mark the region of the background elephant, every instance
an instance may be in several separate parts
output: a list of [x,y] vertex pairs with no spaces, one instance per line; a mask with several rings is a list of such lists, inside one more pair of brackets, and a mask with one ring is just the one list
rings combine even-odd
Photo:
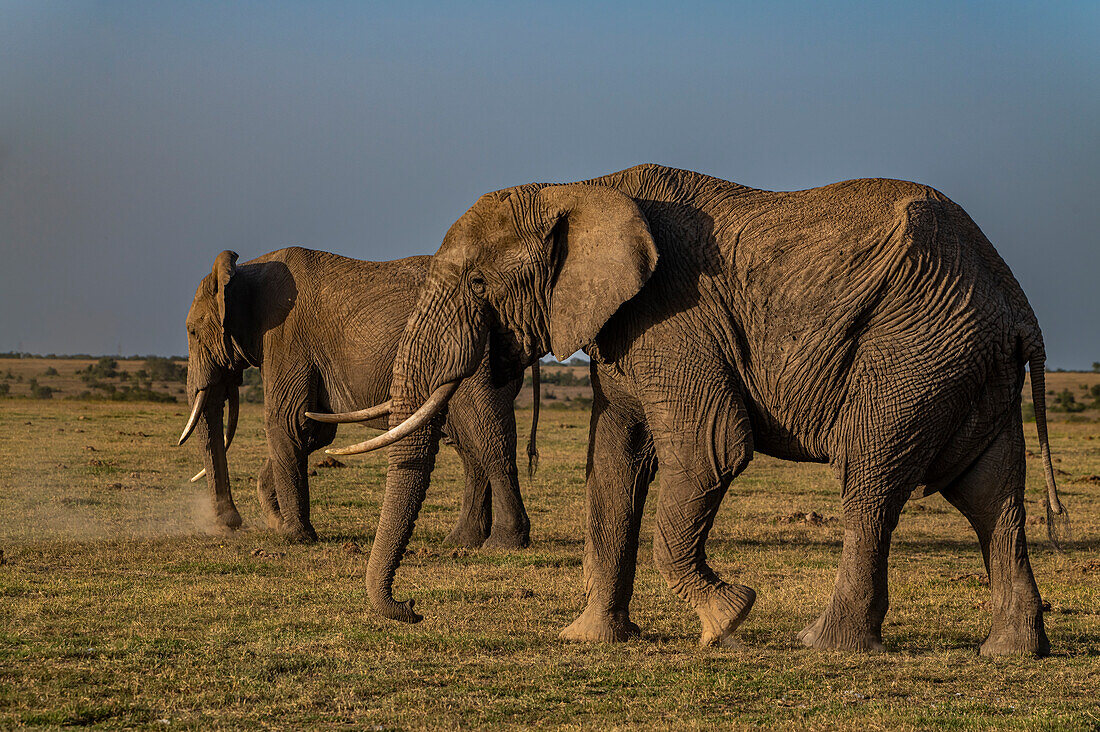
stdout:
[[[659,463],[662,477],[654,543],[655,564],[676,594],[693,606],[702,622],[702,644],[726,643],[756,599],[753,589],[721,580],[707,564],[705,542],[725,490],[757,451],[789,460],[828,462],[841,483],[846,528],[834,595],[821,616],[799,635],[803,643],[820,648],[879,650],[887,605],[887,559],[892,531],[908,496],[939,491],[967,517],[977,533],[991,582],[993,623],[982,653],[1048,653],[1040,600],[1029,563],[1024,528],[1024,447],[1019,403],[1025,364],[1030,363],[1039,436],[1046,470],[1050,519],[1066,518],[1057,498],[1046,435],[1042,338],[1035,316],[1017,282],[981,231],[960,207],[932,188],[895,180],[856,180],[798,192],[765,192],[688,171],[647,164],[578,184],[520,186],[485,195],[451,227],[434,259],[394,361],[392,428],[435,395],[448,393],[479,368],[486,341],[496,378],[512,378],[549,349],[562,358],[583,347],[593,360],[594,399],[587,470],[587,525],[584,570],[588,607],[561,635],[576,640],[621,640],[640,632],[629,616],[640,520],[648,486]],[[409,604],[394,602],[391,585],[424,493],[437,434],[422,428],[392,447],[382,517],[369,562],[368,588],[376,610],[394,619],[418,621]],[[385,435],[349,453],[387,443]]]
[[[294,540],[317,539],[309,515],[307,456],[333,440],[337,427],[305,418],[306,410],[338,411],[355,404],[380,402],[388,398],[394,356],[417,293],[427,273],[430,257],[415,257],[389,262],[362,261],[296,247],[276,251],[238,266],[236,254],[226,250],[217,256],[211,273],[201,281],[187,317],[189,358],[187,392],[193,410],[180,442],[194,429],[202,446],[206,478],[219,524],[232,529],[242,523],[231,496],[225,453],[236,423],[237,390],[246,367],[260,366],[264,385],[264,413],[268,453],[256,485],[268,525]],[[488,364],[482,364],[454,395],[441,428],[462,459],[467,482],[459,521],[446,541],[469,546],[523,547],[529,543],[529,521],[521,497],[515,463],[516,429],[513,403],[523,379],[513,377],[498,388],[489,383]],[[227,398],[231,407],[223,443],[222,408]],[[528,450],[531,460],[535,455],[536,415]],[[384,412],[374,425],[384,427]]]

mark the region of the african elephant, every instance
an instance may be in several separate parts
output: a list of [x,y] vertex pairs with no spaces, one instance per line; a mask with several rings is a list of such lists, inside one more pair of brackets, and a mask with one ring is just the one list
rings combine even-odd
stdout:
[[[654,541],[654,562],[674,592],[698,611],[702,645],[727,643],[754,603],[753,589],[721,580],[706,561],[705,542],[726,489],[757,452],[795,461],[829,463],[841,486],[845,530],[834,594],[823,613],[798,636],[815,648],[882,650],[881,626],[888,607],[887,560],[891,536],[907,498],[940,492],[966,516],[977,534],[991,583],[993,619],[981,653],[1048,653],[1040,599],[1029,562],[1024,527],[1024,445],[1019,401],[1026,363],[1030,365],[1051,528],[1067,519],[1054,483],[1045,423],[1043,342],[1037,320],[1016,280],[979,228],[960,207],[930,187],[896,180],[856,180],[796,192],[769,192],[666,166],[644,165],[580,183],[523,185],[484,195],[450,228],[435,256],[393,363],[391,432],[338,453],[376,449],[418,425],[480,365],[487,343],[495,378],[511,378],[549,349],[562,358],[583,347],[593,361],[594,399],[587,464],[585,578],[587,608],[561,635],[565,640],[622,641],[640,632],[629,616],[643,503],[659,463],[662,476]],[[415,622],[421,616],[392,597],[392,582],[425,492],[437,431],[421,427],[391,447],[384,507],[368,565],[368,590],[375,608],[386,617]]]
[[[211,274],[202,279],[187,317],[189,359],[187,391],[192,410],[179,444],[195,429],[203,450],[204,471],[220,525],[233,529],[242,524],[230,491],[225,453],[236,425],[238,389],[245,367],[260,366],[264,385],[264,413],[268,452],[256,485],[268,525],[293,540],[310,541],[317,538],[309,517],[308,454],[332,442],[338,427],[305,418],[306,409],[330,410],[387,399],[396,349],[431,258],[423,256],[388,262],[361,261],[296,247],[275,251],[238,266],[236,253],[225,251],[216,257]],[[516,430],[513,403],[523,380],[516,377],[494,388],[486,364],[476,368],[452,399],[442,429],[462,460],[467,482],[459,521],[446,540],[450,543],[518,548],[529,543],[529,521],[520,492],[515,462]],[[224,443],[222,436],[222,406],[228,398],[230,411]],[[344,421],[380,420],[385,409]],[[528,458],[535,457],[535,418]]]

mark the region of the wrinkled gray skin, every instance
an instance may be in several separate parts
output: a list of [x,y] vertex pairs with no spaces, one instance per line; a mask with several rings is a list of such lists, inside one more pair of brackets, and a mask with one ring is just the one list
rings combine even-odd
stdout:
[[[753,589],[723,581],[707,564],[705,542],[726,489],[757,452],[790,460],[829,463],[841,484],[845,532],[834,594],[820,617],[798,635],[804,644],[823,649],[882,650],[881,627],[887,608],[887,559],[892,532],[908,497],[940,492],[967,517],[976,532],[991,581],[993,620],[982,654],[1048,653],[1040,599],[1029,563],[1024,527],[1024,444],[1019,403],[1025,363],[1031,363],[1037,416],[1054,514],[1065,517],[1054,489],[1045,432],[1042,340],[1037,321],[1021,289],[988,240],[962,209],[932,188],[895,180],[855,180],[798,192],[763,192],[692,172],[647,164],[580,184],[520,186],[485,195],[451,227],[435,257],[394,362],[392,428],[441,385],[475,374],[487,341],[496,378],[514,375],[548,349],[561,358],[582,347],[593,359],[594,402],[587,469],[586,610],[560,635],[569,640],[620,641],[640,633],[629,616],[643,503],[659,463],[662,477],[654,541],[654,562],[674,592],[696,610],[702,623],[701,644],[726,644],[755,602]],[[391,448],[382,520],[370,558],[368,588],[376,609],[393,619],[419,620],[409,603],[394,602],[391,585],[423,496],[435,447],[431,430],[423,429]]]
[[[222,406],[230,389],[237,389],[245,367],[261,367],[264,385],[264,413],[268,450],[256,487],[268,525],[292,540],[311,541],[317,538],[309,516],[308,454],[332,442],[337,426],[306,419],[304,411],[343,411],[357,404],[384,402],[388,397],[395,353],[431,258],[415,257],[389,262],[367,262],[300,248],[287,248],[236,266],[237,255],[227,251],[217,255],[212,272],[201,282],[187,318],[189,356],[187,389],[190,404],[201,388],[211,392],[196,429],[218,525],[234,530],[242,523],[231,496],[222,431]],[[466,487],[459,521],[445,541],[468,546],[524,547],[529,543],[529,522],[521,497],[515,464],[516,430],[513,403],[523,380],[517,377],[496,388],[489,384],[488,363],[476,368],[453,397],[441,429],[460,456],[465,470]],[[374,425],[385,427],[384,417]]]

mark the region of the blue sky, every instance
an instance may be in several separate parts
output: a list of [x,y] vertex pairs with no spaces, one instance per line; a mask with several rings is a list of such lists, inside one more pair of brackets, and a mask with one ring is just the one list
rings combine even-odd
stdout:
[[649,161],[688,168],[764,189],[798,189],[856,177],[898,177],[933,185],[964,206],[993,242],[1023,285],[1041,321],[1052,367],[1087,368],[1100,358],[1100,313],[1096,295],[1100,255],[1100,3],[693,3],[303,3],[0,2],[0,351],[182,354],[187,349],[182,322],[195,288],[221,249],[235,249],[246,259],[292,243],[374,260],[435,252],[448,226],[483,192],[525,182],[578,180]]

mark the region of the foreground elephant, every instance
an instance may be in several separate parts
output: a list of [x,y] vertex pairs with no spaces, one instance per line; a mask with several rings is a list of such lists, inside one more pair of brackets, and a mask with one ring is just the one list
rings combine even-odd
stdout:
[[[383,446],[418,424],[478,368],[487,342],[496,378],[513,377],[549,349],[562,358],[582,347],[593,359],[594,402],[587,469],[586,610],[561,635],[576,640],[623,640],[640,632],[629,616],[642,505],[659,463],[662,479],[654,541],[654,561],[674,592],[698,611],[704,645],[726,643],[755,601],[753,589],[721,580],[707,564],[705,542],[724,493],[756,451],[794,461],[828,462],[841,483],[845,527],[842,558],[832,599],[818,619],[798,635],[804,644],[819,648],[881,650],[881,627],[887,608],[887,558],[892,532],[908,497],[940,492],[965,515],[976,531],[991,581],[993,622],[981,653],[1048,653],[1040,600],[1028,558],[1024,527],[1024,447],[1019,398],[1026,364],[1030,364],[1037,425],[1047,479],[1050,528],[1066,519],[1054,483],[1045,424],[1043,343],[1036,319],[1017,282],[982,232],[960,207],[932,188],[895,180],[855,180],[798,192],[764,192],[688,171],[645,165],[578,184],[520,186],[485,195],[451,227],[434,259],[393,365],[391,433],[340,452],[346,454]],[[423,497],[438,434],[419,428],[391,448],[383,513],[369,561],[368,587],[375,609],[393,619],[417,621],[410,603],[394,602],[391,584]]]
[[[179,444],[195,429],[202,446],[206,477],[218,523],[232,529],[242,524],[230,492],[225,453],[237,424],[237,391],[245,367],[261,367],[264,385],[264,413],[268,452],[257,483],[259,499],[269,525],[295,540],[317,539],[309,517],[307,456],[333,440],[337,427],[305,418],[306,409],[342,409],[357,403],[378,403],[388,398],[394,356],[431,258],[415,257],[389,262],[367,262],[300,248],[287,248],[237,266],[237,255],[226,250],[217,256],[211,273],[200,283],[187,319],[189,357],[187,390],[192,412]],[[443,429],[462,460],[467,482],[460,519],[446,541],[471,546],[523,547],[529,543],[529,522],[521,497],[515,463],[516,429],[513,403],[522,383],[521,373],[497,389],[492,387],[487,364],[476,369],[452,398]],[[384,408],[343,421],[377,421],[389,411]],[[222,436],[222,407],[228,398],[230,411],[224,443]],[[535,457],[533,424],[528,458]]]

